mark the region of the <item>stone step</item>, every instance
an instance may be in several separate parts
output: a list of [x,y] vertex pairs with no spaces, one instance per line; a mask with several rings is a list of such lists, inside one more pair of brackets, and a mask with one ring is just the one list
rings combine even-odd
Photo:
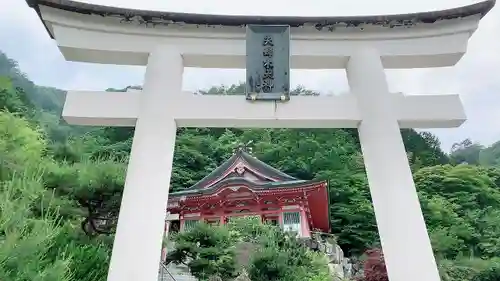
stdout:
[[170,274],[170,275],[166,272],[164,268],[160,268],[160,271],[158,281],[198,281],[195,277],[190,274],[186,266],[171,264],[169,265],[168,265],[167,269]]
[[164,275],[162,279],[160,276],[159,281],[197,281],[197,279],[191,276],[179,275],[174,275],[170,276],[168,275]]

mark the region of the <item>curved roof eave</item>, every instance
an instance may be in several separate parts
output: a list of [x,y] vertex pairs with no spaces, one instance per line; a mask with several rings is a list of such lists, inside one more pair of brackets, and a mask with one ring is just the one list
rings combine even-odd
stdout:
[[333,31],[335,27],[356,26],[367,24],[385,26],[390,28],[398,26],[412,26],[418,23],[433,23],[440,20],[444,20],[460,18],[477,15],[483,17],[494,7],[496,0],[489,0],[461,7],[435,11],[416,13],[385,15],[361,16],[333,17],[310,17],[276,16],[232,15],[222,15],[168,12],[131,9],[91,4],[68,0],[26,0],[27,4],[32,8],[40,15],[39,6],[44,6],[81,14],[120,17],[127,21],[135,18],[139,18],[146,23],[154,25],[166,25],[178,23],[197,25],[220,26],[245,26],[249,24],[282,25],[288,25],[292,27],[313,26],[320,30],[326,28]]
[[199,189],[195,190],[191,189],[187,189],[175,192],[170,193],[170,197],[190,196],[203,195],[208,194],[212,194],[219,189],[231,184],[242,184],[247,186],[256,191],[268,190],[284,188],[292,187],[293,188],[298,188],[302,187],[306,185],[311,185],[323,183],[327,182],[324,180],[300,180],[290,181],[271,183],[256,183],[244,178],[230,178],[221,181],[214,185],[206,189]]
[[218,178],[236,162],[240,158],[246,162],[250,165],[256,168],[263,167],[263,173],[270,176],[278,178],[283,181],[293,181],[298,179],[287,174],[263,162],[249,154],[243,150],[239,150],[229,158],[213,171],[190,187],[186,190],[195,190],[203,188],[210,185],[211,181],[215,178]]

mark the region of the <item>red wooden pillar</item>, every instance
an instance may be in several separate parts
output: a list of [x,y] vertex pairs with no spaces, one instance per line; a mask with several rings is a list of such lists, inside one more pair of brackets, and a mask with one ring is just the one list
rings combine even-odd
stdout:
[[179,230],[180,232],[184,231],[184,223],[185,225],[184,218],[184,217],[181,213],[179,216]]
[[278,225],[281,226],[279,227],[283,229],[284,224],[283,219],[283,211],[282,209],[278,211]]
[[302,237],[310,237],[310,228],[308,222],[307,216],[303,207],[301,207],[300,210],[300,223],[301,227]]

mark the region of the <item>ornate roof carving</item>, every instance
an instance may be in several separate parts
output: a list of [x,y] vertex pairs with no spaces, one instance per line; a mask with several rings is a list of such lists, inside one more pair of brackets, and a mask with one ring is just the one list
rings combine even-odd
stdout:
[[[281,171],[263,162],[249,154],[247,151],[240,146],[235,151],[233,155],[213,171],[198,182],[184,191],[174,193],[176,194],[195,193],[204,189],[204,191],[217,189],[219,187],[230,184],[242,184],[255,186],[257,188],[265,188],[280,187],[292,184],[306,183],[308,181],[300,180]],[[251,173],[252,177],[246,176],[246,172]]]

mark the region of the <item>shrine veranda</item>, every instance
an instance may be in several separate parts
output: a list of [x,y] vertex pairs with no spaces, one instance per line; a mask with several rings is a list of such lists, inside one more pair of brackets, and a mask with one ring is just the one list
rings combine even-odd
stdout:
[[[440,280],[399,128],[448,128],[460,126],[466,119],[460,97],[455,94],[435,94],[407,95],[389,92],[384,69],[397,69],[453,66],[465,55],[469,39],[481,20],[496,3],[490,0],[467,6],[446,10],[411,14],[343,17],[284,17],[209,15],[136,10],[81,3],[67,0],[27,0],[59,47],[66,60],[92,63],[146,66],[143,90],[125,93],[78,91],[68,91],[63,112],[64,118],[69,124],[111,126],[135,126],[135,130],[108,277],[108,281],[134,281],[153,280],[157,278],[168,198],[175,140],[177,127],[310,128],[357,128],[389,279],[393,281],[436,281]],[[247,96],[203,96],[181,91],[184,67],[248,69]],[[335,96],[289,96],[287,65],[292,69],[345,69],[350,88],[350,94]],[[285,26],[281,50],[288,51],[288,59],[282,55],[274,61],[277,66],[273,75],[246,59],[254,49],[247,39],[247,29],[253,26],[264,27],[264,39],[269,26]]]

